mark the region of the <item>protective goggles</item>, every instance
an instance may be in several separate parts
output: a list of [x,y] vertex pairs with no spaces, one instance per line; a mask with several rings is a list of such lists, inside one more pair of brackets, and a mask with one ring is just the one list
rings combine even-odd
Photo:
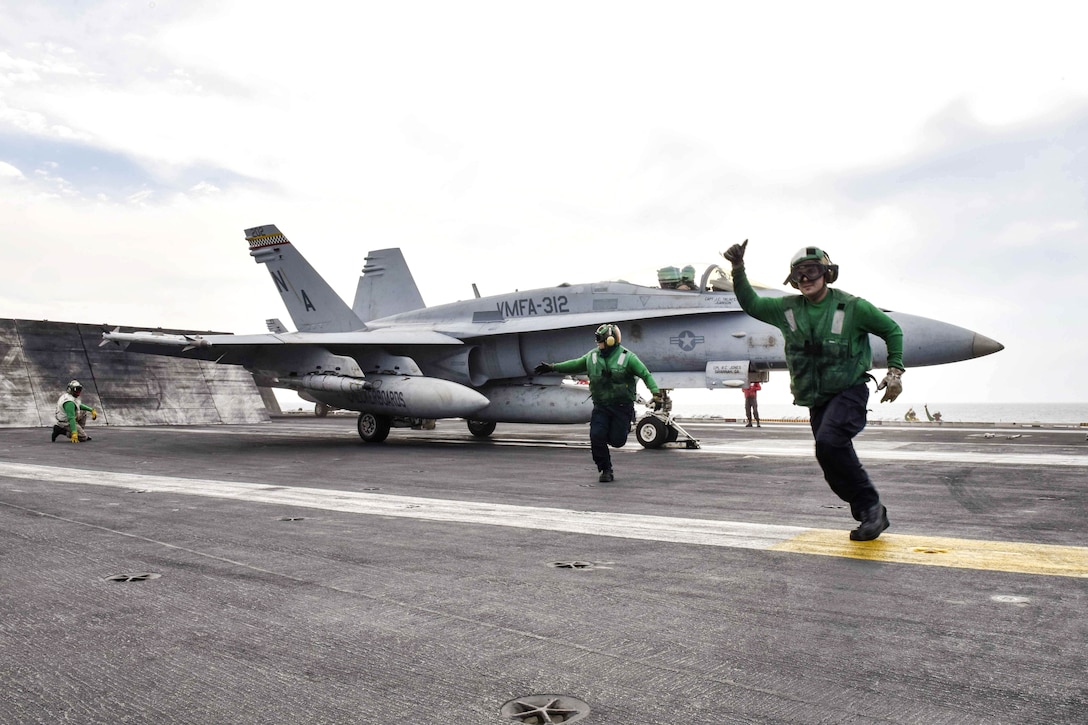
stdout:
[[827,265],[814,262],[805,262],[792,267],[788,280],[798,284],[804,281],[814,281],[826,275],[829,269]]

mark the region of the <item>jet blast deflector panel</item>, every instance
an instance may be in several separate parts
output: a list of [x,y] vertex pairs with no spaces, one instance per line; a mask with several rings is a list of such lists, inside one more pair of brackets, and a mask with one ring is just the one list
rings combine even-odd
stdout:
[[0,407],[0,427],[52,426],[57,398],[70,380],[77,379],[85,386],[81,400],[97,409],[99,417],[92,425],[137,425],[255,423],[268,420],[268,412],[251,374],[242,369],[200,361],[165,357],[126,355],[118,345],[99,347],[104,326],[77,323],[0,319]]

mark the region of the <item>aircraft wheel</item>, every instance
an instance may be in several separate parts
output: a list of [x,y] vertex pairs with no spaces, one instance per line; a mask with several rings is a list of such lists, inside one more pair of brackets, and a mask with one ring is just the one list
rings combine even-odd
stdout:
[[391,421],[389,417],[364,412],[359,415],[357,425],[358,433],[365,442],[372,443],[380,443],[386,439],[390,431],[391,425]]
[[314,412],[316,417],[327,417],[330,407],[320,402],[315,404],[315,408]]
[[474,437],[483,438],[489,437],[496,430],[496,422],[490,421],[467,420],[467,426],[469,431]]
[[647,416],[636,425],[636,438],[641,445],[646,448],[659,448],[667,441],[668,433],[668,426],[659,419],[653,416]]

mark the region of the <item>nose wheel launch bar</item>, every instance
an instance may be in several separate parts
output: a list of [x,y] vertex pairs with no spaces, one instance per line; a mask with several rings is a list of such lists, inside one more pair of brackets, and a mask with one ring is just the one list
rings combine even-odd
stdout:
[[653,410],[635,424],[635,432],[638,442],[645,448],[660,448],[668,444],[680,444],[689,449],[697,449],[701,447],[697,439],[690,435],[672,416],[672,401],[668,390],[662,388],[661,393],[663,401],[659,410]]

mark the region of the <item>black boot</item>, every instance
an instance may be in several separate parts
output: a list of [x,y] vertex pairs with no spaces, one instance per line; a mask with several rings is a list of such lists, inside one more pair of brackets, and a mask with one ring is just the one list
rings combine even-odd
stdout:
[[604,469],[600,474],[599,478],[599,482],[610,482],[614,481],[613,469]]
[[51,442],[55,442],[58,437],[67,434],[66,430],[60,426],[54,425],[52,431]]
[[849,539],[856,541],[867,541],[877,539],[890,525],[885,507],[878,503],[862,513],[861,524],[849,533]]

